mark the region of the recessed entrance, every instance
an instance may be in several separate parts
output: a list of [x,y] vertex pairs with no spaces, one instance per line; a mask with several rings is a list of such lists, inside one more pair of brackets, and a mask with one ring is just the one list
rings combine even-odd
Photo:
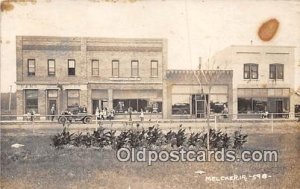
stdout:
[[205,100],[209,99],[207,94],[206,95],[202,94],[195,94],[193,95],[192,96],[192,114],[197,118],[205,118],[206,116],[206,107],[205,109],[206,105]]
[[[48,100],[48,107],[47,114],[50,115],[51,115],[51,109],[54,104],[54,106],[56,111],[55,114],[59,113],[57,111],[57,101],[55,100]],[[50,117],[47,118],[50,119]]]
[[195,108],[196,108],[195,110],[196,114],[196,118],[204,118],[206,113],[205,108],[205,101],[203,100],[196,100],[196,104]]
[[98,100],[92,100],[93,113],[94,115],[98,106],[99,110],[103,110],[104,108],[108,108],[108,100],[106,99],[102,99]]

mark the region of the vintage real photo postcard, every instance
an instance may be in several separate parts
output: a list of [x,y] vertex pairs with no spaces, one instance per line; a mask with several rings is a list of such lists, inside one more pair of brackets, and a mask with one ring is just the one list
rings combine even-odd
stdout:
[[170,189],[193,188],[227,188],[231,189],[250,188],[300,188],[300,0],[246,0],[242,1],[234,0],[23,0],[1,0],[0,25],[1,64],[0,163],[0,188],[7,189],[31,188],[56,189],[60,188],[73,189]]

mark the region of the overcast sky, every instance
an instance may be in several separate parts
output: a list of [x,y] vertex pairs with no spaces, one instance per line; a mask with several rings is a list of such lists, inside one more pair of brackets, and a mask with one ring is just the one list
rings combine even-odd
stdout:
[[[91,1],[51,0],[53,1],[40,1],[36,3],[14,4],[14,9],[8,12],[1,12],[1,92],[7,92],[11,84],[15,90],[16,70],[16,50],[15,39],[17,35],[58,36],[103,37],[161,38],[168,38],[168,69],[193,69],[197,67],[199,57],[202,57],[203,62],[220,50],[231,45],[250,45],[251,39],[254,45],[285,45],[298,47],[296,51],[299,52],[300,42],[300,1],[206,1],[188,1],[173,0],[157,1],[139,1],[131,3],[120,0],[122,2],[112,3],[99,0]],[[263,42],[258,38],[257,33],[259,26],[269,18],[276,18],[280,23],[279,29],[275,37],[270,42]]]

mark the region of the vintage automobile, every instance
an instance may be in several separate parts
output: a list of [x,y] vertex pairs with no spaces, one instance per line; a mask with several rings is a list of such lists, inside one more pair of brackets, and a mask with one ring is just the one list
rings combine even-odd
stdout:
[[62,112],[58,119],[58,122],[61,124],[65,123],[67,121],[71,122],[82,121],[84,124],[89,123],[92,121],[92,115],[89,114],[85,111],[82,110],[84,109],[78,106],[73,106],[75,107],[71,107],[66,110]]

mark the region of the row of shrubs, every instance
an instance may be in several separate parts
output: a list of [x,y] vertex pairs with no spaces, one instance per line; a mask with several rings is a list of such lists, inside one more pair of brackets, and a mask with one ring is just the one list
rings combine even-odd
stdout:
[[[52,137],[53,144],[56,148],[60,148],[66,145],[72,145],[78,147],[82,146],[89,147],[96,147],[101,148],[108,147],[116,150],[123,147],[132,148],[142,148],[153,149],[170,147],[173,148],[177,148],[182,147],[188,149],[194,148],[195,149],[207,149],[207,144],[208,132],[203,131],[187,133],[185,129],[180,126],[178,131],[169,130],[166,134],[157,125],[144,129],[134,128],[126,129],[117,134],[116,135],[116,130],[109,129],[101,127],[96,130],[92,133],[87,132],[86,134],[80,133],[70,133],[65,127],[62,132]],[[243,147],[244,143],[246,143],[248,135],[241,133],[241,130],[236,131],[231,135],[220,130],[210,129],[209,132],[209,149],[239,149]]]

